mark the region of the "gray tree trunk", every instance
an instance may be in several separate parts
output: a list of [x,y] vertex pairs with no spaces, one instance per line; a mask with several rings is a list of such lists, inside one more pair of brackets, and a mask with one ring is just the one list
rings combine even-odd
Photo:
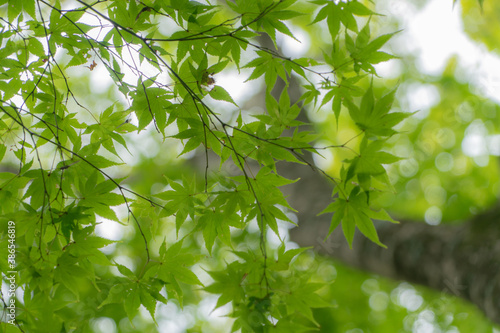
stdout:
[[397,224],[383,222],[377,223],[380,240],[389,248],[385,249],[373,243],[358,232],[355,237],[352,251],[348,245],[339,227],[325,243],[324,239],[329,229],[331,214],[316,216],[331,200],[332,187],[326,179],[306,166],[288,164],[279,170],[283,176],[293,179],[301,178],[301,180],[284,188],[292,207],[298,210],[298,227],[290,231],[291,240],[302,246],[312,246],[319,253],[339,260],[351,266],[387,277],[417,283],[437,290],[450,292],[475,304],[494,322],[500,324],[500,207],[496,207],[490,211],[458,225],[446,225],[432,226],[422,222],[404,222]]

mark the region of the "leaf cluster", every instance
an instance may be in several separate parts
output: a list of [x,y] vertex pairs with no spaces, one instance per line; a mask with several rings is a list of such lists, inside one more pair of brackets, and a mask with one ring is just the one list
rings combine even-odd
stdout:
[[[314,107],[323,89],[325,93],[320,108],[330,103],[337,120],[344,107],[361,132],[362,140],[352,159],[345,161],[340,179],[326,175],[335,187],[331,204],[324,212],[334,212],[330,233],[340,223],[350,243],[356,227],[369,238],[380,245],[372,219],[392,220],[382,211],[373,211],[370,198],[379,191],[391,188],[384,166],[398,159],[383,150],[385,140],[397,131],[393,128],[409,114],[390,112],[395,91],[376,99],[372,87],[365,89],[365,75],[376,76],[374,65],[393,57],[380,50],[393,34],[371,37],[369,17],[376,14],[359,1],[314,1],[308,3],[314,16],[296,10],[299,0],[228,1],[218,6],[188,0],[67,2],[38,0],[0,1],[0,16],[9,18],[0,22],[0,159],[7,165],[0,174],[0,220],[3,225],[15,221],[18,284],[25,291],[15,324],[20,331],[75,331],[104,314],[118,321],[126,317],[132,325],[137,319],[142,304],[156,324],[158,303],[174,302],[181,306],[203,291],[220,295],[216,307],[231,303],[232,331],[253,332],[299,332],[318,326],[310,309],[329,305],[317,293],[322,286],[295,270],[291,261],[305,249],[285,250],[284,243],[277,248],[268,243],[268,229],[280,238],[280,224],[292,222],[288,214],[293,211],[279,187],[296,182],[279,175],[277,162],[302,163],[321,173],[307,157],[322,150],[348,147],[315,147],[316,134],[303,129],[305,123],[298,119],[305,108]],[[136,191],[124,175],[126,156],[140,132],[181,147],[179,156],[194,153],[206,157],[203,177],[166,177],[147,187],[161,190]],[[317,59],[310,57],[294,59],[259,45],[258,36],[266,33],[277,47],[277,34],[295,38],[290,27],[294,19],[306,17],[312,25],[326,20],[332,41],[330,50]],[[251,70],[248,81],[264,78],[265,113],[251,114],[239,106],[227,90],[215,81],[231,68]],[[95,95],[77,91],[96,70],[107,74],[114,86],[102,94],[113,102],[89,108]],[[131,235],[114,242],[96,234],[96,227],[115,222],[131,230]],[[280,78],[287,88],[296,76],[303,86],[305,94],[291,97],[286,88],[277,94],[273,89]],[[238,235],[252,235],[251,224],[257,224],[258,241],[241,244]],[[220,170],[227,165],[233,166],[234,173],[212,172],[211,156],[215,156]],[[193,267],[208,266],[209,282],[204,281]],[[237,259],[224,261],[223,251],[230,249]],[[365,27],[358,31],[358,17],[367,18]],[[121,255],[130,259],[130,266],[118,261]],[[218,109],[223,104],[232,110],[229,115]],[[7,246],[8,236],[3,229],[1,243]],[[317,71],[317,65],[328,66],[328,72]],[[9,271],[6,261],[0,261],[3,271]],[[177,241],[168,241],[171,229]]]

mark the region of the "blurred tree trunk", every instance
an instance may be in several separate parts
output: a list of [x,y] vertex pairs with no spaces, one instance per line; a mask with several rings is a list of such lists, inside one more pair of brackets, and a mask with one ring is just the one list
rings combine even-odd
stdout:
[[290,230],[291,240],[302,246],[312,246],[319,253],[339,260],[351,266],[387,277],[417,283],[437,290],[452,293],[475,304],[494,322],[500,324],[500,206],[459,225],[446,225],[432,226],[422,222],[402,222],[401,224],[377,223],[380,239],[388,248],[379,247],[358,232],[355,237],[352,250],[350,249],[339,226],[325,243],[324,239],[329,229],[331,214],[316,216],[331,200],[332,186],[317,172],[313,172],[306,166],[288,164],[279,170],[283,176],[293,179],[302,178],[297,182],[287,186],[284,190],[289,196],[290,203],[298,212],[298,227]]
[[[399,224],[384,222],[376,223],[381,242],[386,245],[387,249],[377,246],[357,230],[352,249],[350,249],[340,226],[325,243],[324,239],[328,232],[332,214],[317,216],[331,201],[333,186],[321,173],[314,169],[314,164],[311,153],[305,152],[303,156],[310,166],[281,162],[278,172],[289,179],[301,179],[283,189],[292,207],[298,210],[297,216],[299,226],[290,231],[291,240],[304,247],[311,246],[319,253],[336,259],[356,268],[394,279],[407,281],[450,293],[468,300],[477,306],[494,322],[500,324],[500,204],[491,210],[468,221],[461,224],[432,226],[422,221],[406,221]],[[293,104],[301,94],[300,87],[295,78],[290,77],[288,91]],[[276,99],[285,87],[279,79],[272,92]],[[303,110],[297,119],[309,124],[306,110]],[[268,39],[263,38],[260,43],[265,47],[273,49]]]

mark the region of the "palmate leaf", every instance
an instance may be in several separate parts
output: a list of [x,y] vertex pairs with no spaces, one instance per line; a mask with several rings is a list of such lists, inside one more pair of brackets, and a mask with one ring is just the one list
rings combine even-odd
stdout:
[[289,10],[284,10],[282,11],[273,11],[267,15],[264,16],[259,22],[264,30],[270,37],[276,46],[276,31],[278,31],[296,40],[297,40],[286,24],[281,21],[286,20],[296,17],[304,14],[295,11]]
[[182,240],[172,245],[167,249],[165,240],[161,245],[160,256],[161,264],[158,273],[159,278],[168,282],[177,281],[188,284],[195,285],[203,285],[198,278],[188,267],[194,265],[199,259],[194,255],[181,251],[182,245]]
[[345,101],[348,107],[350,116],[358,126],[362,130],[366,131],[367,135],[390,136],[398,132],[392,128],[403,120],[412,115],[412,113],[395,112],[389,113],[392,107],[396,90],[395,89],[377,100],[375,98],[372,85],[369,88],[365,93],[359,107],[348,100]]
[[123,303],[126,314],[130,321],[132,321],[136,315],[141,304],[147,309],[153,320],[156,324],[155,313],[157,301],[160,301],[166,305],[167,301],[154,287],[149,286],[149,281],[140,281],[136,278],[135,280],[131,280],[125,283],[116,290],[111,289],[108,298],[100,306],[111,303]]
[[352,249],[352,244],[356,227],[360,230],[362,234],[378,245],[385,247],[380,241],[373,223],[372,219],[381,220],[397,223],[382,209],[378,211],[374,211],[369,207],[368,202],[367,193],[362,191],[360,187],[356,186],[351,192],[348,199],[344,199],[338,198],[326,207],[320,214],[330,212],[334,212],[328,234],[326,238],[328,238],[341,222],[344,235]]
[[159,131],[163,132],[166,125],[165,114],[171,104],[167,99],[171,97],[168,93],[167,90],[155,87],[148,87],[151,83],[151,81],[142,82],[142,80],[138,80],[137,85],[137,89],[132,93],[133,101],[130,111],[134,111],[136,113],[139,123],[139,130],[143,130],[149,124],[154,120]]
[[55,281],[59,282],[72,292],[76,297],[79,297],[79,287],[82,283],[82,279],[93,279],[93,274],[85,269],[78,265],[79,258],[72,255],[68,253],[64,253],[58,260],[57,265],[58,266],[54,273],[54,277]]
[[115,243],[116,241],[111,240],[101,237],[93,235],[94,227],[87,227],[81,230],[74,230],[73,235],[74,241],[68,248],[69,253],[77,258],[88,260],[91,262],[96,263],[102,265],[109,265],[111,264],[109,260],[106,256],[100,249],[108,245]]
[[368,16],[374,14],[373,12],[364,5],[356,0],[347,2],[339,1],[341,2],[317,0],[312,2],[319,5],[326,4],[326,6],[322,7],[311,24],[327,19],[327,24],[332,40],[336,39],[339,33],[342,24],[345,28],[355,32],[359,29],[354,16]]
[[98,307],[98,309],[108,304],[117,303],[123,304],[126,314],[130,321],[135,317],[141,304],[147,309],[156,324],[155,313],[157,302],[167,303],[167,299],[159,293],[163,286],[164,285],[155,279],[151,279],[149,275],[145,275],[141,278],[138,278],[130,269],[123,265],[115,264],[119,271],[125,278],[118,278],[119,283],[115,283],[108,291],[107,296]]
[[321,283],[313,283],[299,278],[291,287],[290,292],[286,293],[283,299],[286,309],[288,315],[296,314],[300,314],[304,316],[316,325],[317,323],[313,315],[312,308],[319,308],[332,306],[331,304],[322,299],[316,292],[321,288],[325,286]]
[[[354,159],[351,165],[355,163],[355,170],[357,174],[364,174],[375,175],[385,173],[385,168],[381,165],[386,164],[390,164],[396,162],[401,159],[387,152],[381,151],[384,142],[380,140],[369,143],[365,138],[360,148],[360,152],[359,156]],[[350,179],[349,175],[347,179]]]
[[169,216],[175,214],[176,218],[176,230],[178,233],[187,216],[190,216],[192,220],[194,220],[195,208],[203,204],[193,193],[195,192],[194,187],[194,182],[190,184],[185,178],[182,184],[180,184],[167,178],[167,180],[172,189],[156,194],[155,197],[168,202],[163,207],[162,216]]
[[278,254],[277,260],[273,263],[274,269],[278,271],[283,270],[288,270],[291,262],[293,258],[294,258],[303,252],[309,249],[310,248],[302,248],[292,249],[285,251],[285,247],[284,242],[278,249],[278,251],[277,256]]
[[382,140],[373,141],[371,142],[365,137],[362,141],[360,148],[360,154],[351,160],[351,164],[347,170],[345,178],[346,183],[356,175],[362,188],[367,191],[370,190],[371,182],[371,177],[378,177],[381,179],[386,179],[388,183],[387,185],[390,187],[390,183],[387,177],[382,177],[388,175],[383,165],[395,163],[401,159],[387,152],[381,151],[383,147],[384,141]]
[[241,302],[246,296],[241,284],[247,273],[244,269],[244,265],[241,263],[236,261],[227,265],[225,269],[221,271],[210,271],[206,272],[213,278],[214,282],[203,289],[207,292],[220,295],[215,306],[216,309],[232,301],[235,303]]
[[205,245],[211,256],[212,252],[212,249],[216,238],[219,237],[226,245],[231,246],[231,241],[229,225],[229,221],[225,215],[220,212],[215,212],[211,210],[201,216],[198,222],[198,228],[203,231],[203,236],[205,241]]
[[257,51],[258,57],[246,64],[243,68],[255,68],[251,74],[246,81],[248,81],[259,78],[260,76],[264,75],[266,86],[267,91],[271,91],[275,84],[278,76],[286,82],[287,78],[286,72],[284,67],[282,59],[276,58],[266,52],[262,51]]
[[[292,210],[293,210],[286,200],[283,194],[278,188],[278,187],[293,183],[298,180],[289,180],[273,172],[271,168],[267,167],[262,167],[259,172],[254,179],[250,180],[256,194],[260,201],[254,205],[246,219],[250,219],[250,217],[261,216],[263,224],[259,223],[260,228],[264,227],[267,225],[279,236],[277,220],[292,222],[288,216],[283,211],[277,207],[278,204]],[[237,176],[233,178],[241,182],[239,189],[244,190],[248,186],[243,176]]]

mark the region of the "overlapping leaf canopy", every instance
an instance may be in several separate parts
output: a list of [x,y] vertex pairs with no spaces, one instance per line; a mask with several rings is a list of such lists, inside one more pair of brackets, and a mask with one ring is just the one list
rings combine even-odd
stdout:
[[[98,316],[127,319],[126,327],[147,327],[155,321],[157,303],[191,304],[202,291],[219,295],[216,307],[231,303],[230,317],[235,318],[231,331],[254,332],[296,332],[316,327],[311,308],[329,306],[316,292],[323,286],[310,280],[308,274],[294,270],[292,260],[305,249],[285,250],[284,243],[278,247],[268,242],[269,230],[280,237],[280,224],[292,222],[287,212],[292,210],[279,188],[294,181],[278,175],[276,163],[280,161],[309,164],[314,172],[323,172],[315,167],[307,154],[327,149],[349,149],[353,154],[340,175],[326,178],[336,187],[328,211],[334,211],[331,232],[340,223],[350,243],[356,227],[373,241],[379,243],[371,218],[393,221],[385,212],[371,208],[372,197],[392,188],[383,165],[399,160],[384,150],[384,142],[397,132],[394,127],[411,113],[391,111],[395,91],[375,92],[370,82],[376,78],[375,65],[393,57],[380,50],[394,33],[374,37],[369,29],[374,12],[361,1],[240,0],[203,3],[189,0],[95,1],[2,0],[0,4],[2,30],[0,36],[0,158],[4,166],[0,175],[0,220],[16,222],[16,268],[20,290],[15,326],[3,325],[7,331],[50,332],[91,331],[91,321]],[[154,185],[136,186],[126,168],[130,146],[148,147],[134,141],[142,131],[168,144],[180,146],[179,155],[194,153],[204,156],[204,172],[196,178],[189,172],[159,170]],[[329,106],[337,119],[346,111],[358,127],[357,135],[340,146],[324,147],[315,145],[315,133],[302,130],[303,122],[297,119],[301,111]],[[328,48],[314,56],[295,59],[262,45],[260,35],[268,35],[276,46],[279,34],[295,39],[288,23],[293,19],[319,26],[326,23]],[[230,69],[242,70],[242,82],[264,78],[265,112],[254,114],[240,104],[216,80]],[[115,85],[99,96],[107,105],[93,104],[84,77],[104,68]],[[130,235],[114,242],[96,234],[95,226],[113,221],[127,225]],[[278,93],[273,89],[279,79],[289,85],[292,79],[302,85],[302,96],[289,96],[286,88]],[[219,166],[234,165],[233,173],[213,172]],[[152,321],[139,316],[141,304],[149,312]],[[6,257],[1,258],[2,270],[8,271]],[[3,232],[3,245],[9,240]]]

